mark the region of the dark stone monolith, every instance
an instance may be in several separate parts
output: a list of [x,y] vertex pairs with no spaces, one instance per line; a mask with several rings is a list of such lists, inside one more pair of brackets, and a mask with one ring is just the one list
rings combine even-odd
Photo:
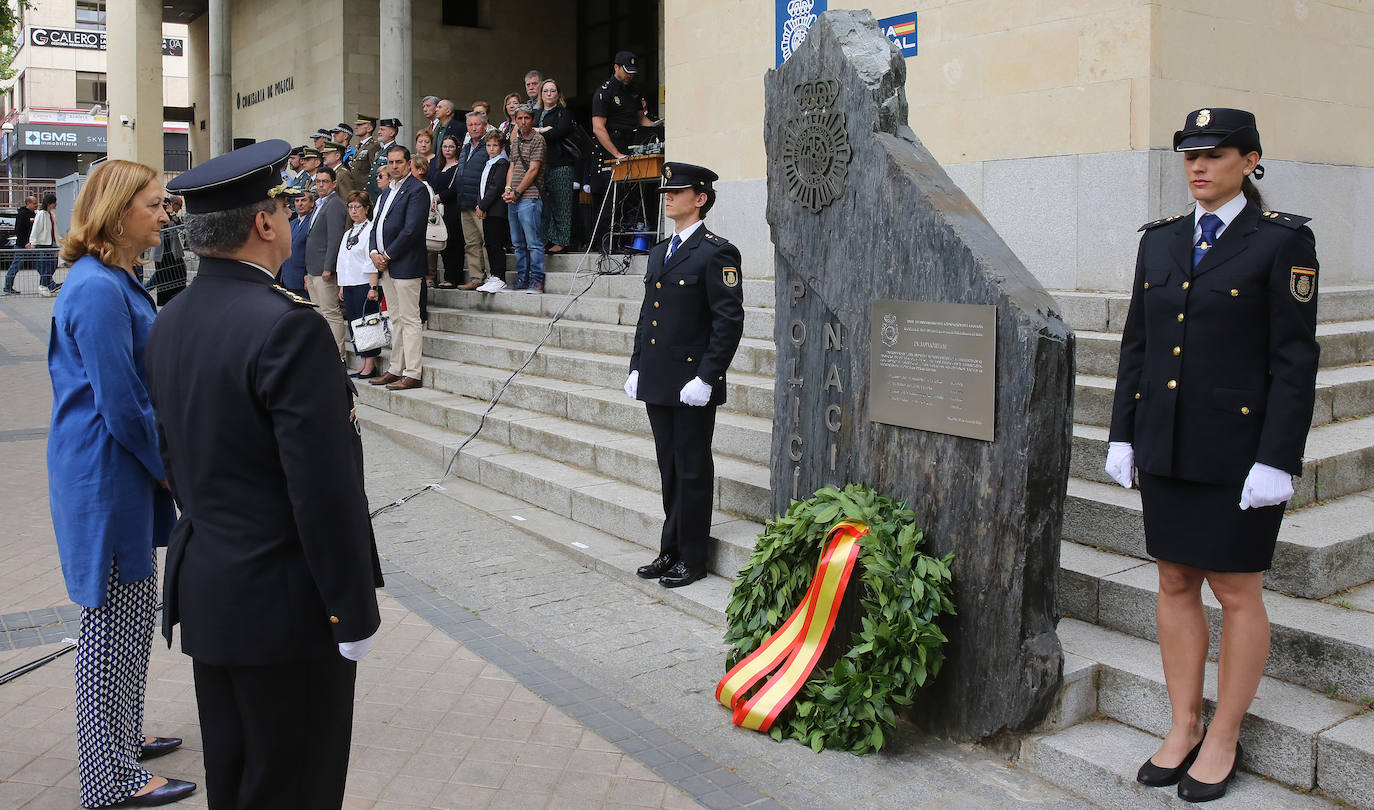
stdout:
[[[765,136],[768,158],[768,218],[775,246],[777,372],[771,480],[775,512],[821,487],[860,481],[911,505],[933,555],[953,551],[958,615],[946,623],[948,659],[936,682],[920,694],[913,718],[929,731],[967,741],[1031,727],[1047,713],[1061,680],[1062,650],[1055,631],[1060,533],[1071,442],[1074,337],[1050,297],[907,126],[904,61],[867,12],[829,11],[819,18],[801,49],[766,78]],[[995,361],[981,366],[989,394],[963,404],[971,414],[991,399],[991,441],[873,421],[870,312],[878,300],[995,306]],[[905,399],[908,415],[918,416],[921,405]]]

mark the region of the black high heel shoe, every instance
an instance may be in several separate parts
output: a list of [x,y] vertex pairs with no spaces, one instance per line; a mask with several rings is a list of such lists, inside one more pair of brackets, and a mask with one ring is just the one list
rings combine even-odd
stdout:
[[1219,799],[1226,795],[1230,782],[1234,777],[1237,771],[1239,762],[1242,756],[1242,748],[1238,741],[1232,766],[1228,774],[1220,783],[1205,783],[1198,780],[1185,773],[1178,784],[1177,795],[1183,800],[1194,803],[1200,803]]
[[1147,760],[1140,768],[1136,777],[1138,782],[1149,787],[1165,787],[1174,785],[1182,779],[1198,755],[1207,734],[1204,730],[1204,737],[1189,752],[1178,766],[1171,768],[1164,768],[1153,763],[1152,758]]

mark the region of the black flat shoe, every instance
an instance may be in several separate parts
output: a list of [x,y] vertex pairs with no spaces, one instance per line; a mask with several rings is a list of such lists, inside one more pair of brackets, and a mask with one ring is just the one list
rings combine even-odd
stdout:
[[365,374],[358,372],[350,374],[350,377],[358,379],[371,379],[379,377],[382,373],[379,369],[375,368],[372,372]]
[[1242,756],[1242,748],[1238,741],[1232,766],[1228,774],[1220,783],[1205,783],[1198,780],[1185,773],[1178,784],[1177,795],[1183,800],[1194,803],[1200,803],[1219,799],[1226,795],[1230,782],[1234,777],[1237,771],[1239,762]]
[[675,558],[667,554],[661,554],[649,564],[641,567],[637,569],[636,573],[638,577],[646,579],[652,579],[662,577],[677,561]]
[[188,796],[196,790],[197,785],[192,782],[169,778],[166,784],[146,794],[130,797],[114,807],[146,807],[159,806],[178,801]]
[[162,756],[171,752],[182,745],[183,741],[181,738],[171,738],[155,737],[152,743],[144,743],[138,757],[139,761],[147,761]]
[[659,580],[660,585],[667,588],[674,588],[688,585],[707,576],[705,570],[696,571],[687,566],[684,562],[679,561],[672,566]]
[[1201,739],[1188,753],[1180,764],[1173,768],[1164,768],[1153,763],[1152,758],[1147,760],[1140,768],[1136,777],[1138,782],[1149,787],[1165,787],[1174,785],[1180,781],[1199,754],[1203,742]]

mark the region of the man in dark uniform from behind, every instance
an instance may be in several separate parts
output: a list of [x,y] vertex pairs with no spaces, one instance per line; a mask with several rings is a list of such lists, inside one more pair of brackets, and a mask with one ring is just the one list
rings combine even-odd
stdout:
[[169,545],[166,564],[163,631],[170,645],[173,625],[181,623],[182,650],[193,659],[209,804],[218,810],[293,810],[341,807],[349,756],[356,664],[366,653],[380,624],[375,588],[382,584],[363,484],[361,443],[353,415],[352,390],[328,327],[310,303],[273,284],[272,276],[290,251],[290,235],[279,173],[290,146],[272,139],[211,159],[168,184],[186,198],[189,246],[201,256],[199,273],[188,289],[161,312],[149,336],[146,359],[161,444],[171,489],[182,512]]
[[593,134],[610,158],[623,159],[630,145],[645,140],[640,129],[661,126],[648,118],[644,99],[633,85],[633,79],[638,70],[636,54],[623,50],[615,55],[614,75],[600,86],[593,96],[591,109]]
[[744,315],[739,249],[707,229],[702,219],[715,203],[714,171],[684,163],[666,163],[660,193],[665,194],[665,214],[676,223],[674,236],[655,245],[649,254],[645,288],[625,390],[628,396],[645,402],[654,438],[661,478],[665,517],[658,557],[636,571],[641,578],[657,578],[664,587],[682,587],[706,576],[708,538],[712,515],[714,471],[711,449],[716,407],[726,401],[726,372],[742,337]]

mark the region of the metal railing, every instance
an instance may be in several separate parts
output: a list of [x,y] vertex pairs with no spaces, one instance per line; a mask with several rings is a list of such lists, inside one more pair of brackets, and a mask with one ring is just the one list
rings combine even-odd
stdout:
[[57,178],[11,178],[0,178],[0,210],[13,211],[24,204],[25,198],[32,196],[41,201],[44,193],[56,193]]
[[[142,283],[160,307],[183,289],[196,274],[199,258],[184,248],[183,226],[170,226],[162,230],[162,243],[143,254],[141,263],[134,265]],[[59,290],[70,268],[58,258],[58,248],[0,248],[0,270],[4,270],[4,291],[6,295],[49,295]]]

